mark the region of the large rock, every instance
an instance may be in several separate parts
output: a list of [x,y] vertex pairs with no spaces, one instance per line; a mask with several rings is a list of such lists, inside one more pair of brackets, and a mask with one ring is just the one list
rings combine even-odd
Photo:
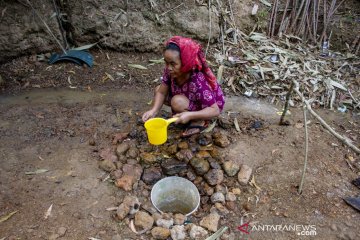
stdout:
[[107,149],[104,149],[100,152],[100,156],[103,161],[108,160],[106,161],[111,162],[115,163],[118,159],[118,158],[115,154],[113,150],[110,148],[105,148]]
[[186,169],[187,169],[187,164],[184,162],[173,159],[166,159],[168,160],[164,160],[161,164],[162,169],[164,173],[164,174],[169,175],[173,175],[177,174]]
[[126,196],[123,201],[119,206],[117,210],[117,217],[119,220],[123,220],[128,214],[135,214],[138,210],[140,207],[140,203],[137,197],[133,196]]
[[116,170],[116,166],[114,162],[111,161],[113,160],[107,159],[103,160],[99,162],[99,167],[103,170],[109,172]]
[[154,223],[154,219],[147,213],[143,211],[140,211],[135,214],[135,220],[134,222],[137,229],[144,230],[150,230],[152,227]]
[[225,203],[225,198],[224,194],[220,192],[218,192],[214,193],[211,197],[211,202],[215,204],[215,203],[222,202],[220,203]]
[[158,227],[154,227],[151,231],[152,237],[156,239],[162,240],[166,240],[170,235],[170,230],[166,228]]
[[184,226],[182,225],[176,225],[169,231],[171,232],[171,236],[172,240],[184,240],[186,237],[186,231]]
[[143,174],[142,176],[142,180],[147,184],[151,185],[155,183],[159,180],[161,179],[162,175],[161,169],[158,167],[151,167],[146,169],[145,169]]
[[186,216],[182,214],[178,213],[174,215],[174,224],[179,225],[185,224],[184,223],[186,219]]
[[216,232],[218,229],[218,223],[220,219],[220,215],[218,213],[214,212],[212,213],[211,213],[205,217],[200,221],[200,226],[201,226],[209,230],[209,231]]
[[145,153],[141,153],[140,156],[141,160],[145,163],[148,164],[152,164],[156,162],[157,160],[155,155],[154,157],[154,155],[150,153],[144,152]]
[[204,175],[205,179],[209,185],[214,186],[222,183],[223,179],[224,179],[223,172],[221,169],[212,169],[206,174]]
[[240,164],[239,164],[236,162],[232,160],[228,161],[227,161],[223,163],[223,168],[226,174],[231,177],[236,175],[238,172],[240,168]]
[[140,179],[142,172],[143,171],[141,166],[138,164],[125,164],[123,167],[123,176],[115,181],[115,185],[120,188],[124,189],[126,191],[131,191],[135,183]]
[[166,219],[161,218],[157,220],[156,223],[157,226],[165,228],[170,229],[170,228],[174,223],[174,222],[173,218],[167,219]]
[[176,158],[181,161],[183,161],[187,163],[191,160],[194,156],[191,150],[189,149],[184,149],[180,150],[176,155]]
[[124,142],[123,142],[117,146],[116,151],[117,156],[119,157],[125,154],[130,148],[130,144],[126,141]]
[[207,232],[203,227],[198,226],[194,224],[193,224],[190,230],[189,236],[190,234],[190,239],[197,240],[204,240],[208,234],[208,230]]
[[247,165],[243,164],[241,167],[241,168],[238,174],[238,180],[240,184],[245,185],[249,182],[252,172],[252,168]]
[[220,147],[224,148],[230,145],[230,142],[227,136],[226,135],[219,132],[215,133],[213,135],[214,144]]
[[190,161],[190,165],[194,168],[195,172],[199,175],[203,175],[209,171],[210,167],[210,166],[209,162],[205,159],[198,158],[194,158]]

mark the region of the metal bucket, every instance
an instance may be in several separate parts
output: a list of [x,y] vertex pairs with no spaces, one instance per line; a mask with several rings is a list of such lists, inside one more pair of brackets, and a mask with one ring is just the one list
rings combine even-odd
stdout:
[[151,191],[151,201],[153,205],[159,212],[163,213],[167,212],[176,213],[180,213],[188,216],[195,212],[199,206],[200,202],[200,195],[198,190],[194,184],[190,181],[184,178],[174,176],[163,179],[157,182],[153,187]]

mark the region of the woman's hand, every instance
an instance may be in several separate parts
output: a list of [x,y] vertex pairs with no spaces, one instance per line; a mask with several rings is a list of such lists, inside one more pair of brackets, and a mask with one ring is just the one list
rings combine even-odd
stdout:
[[143,114],[142,118],[143,122],[145,122],[150,119],[155,117],[157,114],[159,112],[153,109],[152,109],[148,111]]
[[183,113],[179,113],[173,116],[173,117],[177,117],[179,119],[174,123],[179,123],[184,124],[188,123],[188,122],[194,118],[192,118],[193,116],[193,112],[181,112]]

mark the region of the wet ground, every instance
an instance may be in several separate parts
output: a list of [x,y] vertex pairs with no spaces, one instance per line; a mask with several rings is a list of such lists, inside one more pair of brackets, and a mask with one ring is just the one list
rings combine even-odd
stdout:
[[[148,71],[133,70],[127,71],[124,66],[128,63],[147,63],[149,59],[158,59],[158,55],[145,55],[141,58],[119,60],[124,56],[110,53],[110,62],[102,54],[97,61],[103,65],[99,70],[84,69],[71,65],[55,65],[50,68],[45,64],[11,62],[0,68],[3,77],[8,83],[0,98],[0,217],[16,211],[12,217],[0,224],[0,239],[87,239],[91,237],[102,239],[151,239],[150,235],[136,235],[123,223],[118,223],[112,218],[113,212],[105,210],[119,205],[125,194],[106,178],[107,174],[98,167],[99,151],[111,144],[113,133],[129,131],[135,126],[142,112],[146,110],[152,95],[151,88],[157,84],[158,72],[161,66],[155,65]],[[360,195],[360,190],[352,185],[351,181],[360,175],[359,157],[333,137],[314,119],[309,116],[309,160],[303,195],[297,195],[303,164],[304,144],[303,118],[301,109],[291,108],[290,126],[278,126],[280,106],[271,105],[262,100],[229,96],[223,116],[238,119],[241,131],[237,132],[234,127],[224,130],[229,136],[232,144],[222,151],[225,158],[236,159],[252,167],[256,183],[261,190],[251,186],[239,186],[242,192],[238,202],[239,210],[221,217],[219,226],[227,226],[237,239],[360,239],[360,213],[345,204],[341,198]],[[316,109],[336,131],[349,137],[359,146],[360,141],[359,118],[348,113],[342,113]],[[316,225],[316,236],[300,237],[293,231],[252,231],[249,235],[241,233],[236,227],[245,222],[267,225]],[[261,121],[263,128],[250,131],[249,126],[256,120]],[[104,78],[106,72],[115,77],[114,81]],[[40,169],[47,169],[44,173],[28,174]],[[45,219],[45,214],[52,205],[51,215]],[[143,196],[142,201],[150,201]]]

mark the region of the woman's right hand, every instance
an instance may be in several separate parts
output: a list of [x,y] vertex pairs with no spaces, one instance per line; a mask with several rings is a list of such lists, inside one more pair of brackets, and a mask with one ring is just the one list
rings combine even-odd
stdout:
[[156,111],[152,109],[148,111],[143,114],[142,118],[143,122],[145,122],[150,119],[155,117],[157,115],[157,111]]

